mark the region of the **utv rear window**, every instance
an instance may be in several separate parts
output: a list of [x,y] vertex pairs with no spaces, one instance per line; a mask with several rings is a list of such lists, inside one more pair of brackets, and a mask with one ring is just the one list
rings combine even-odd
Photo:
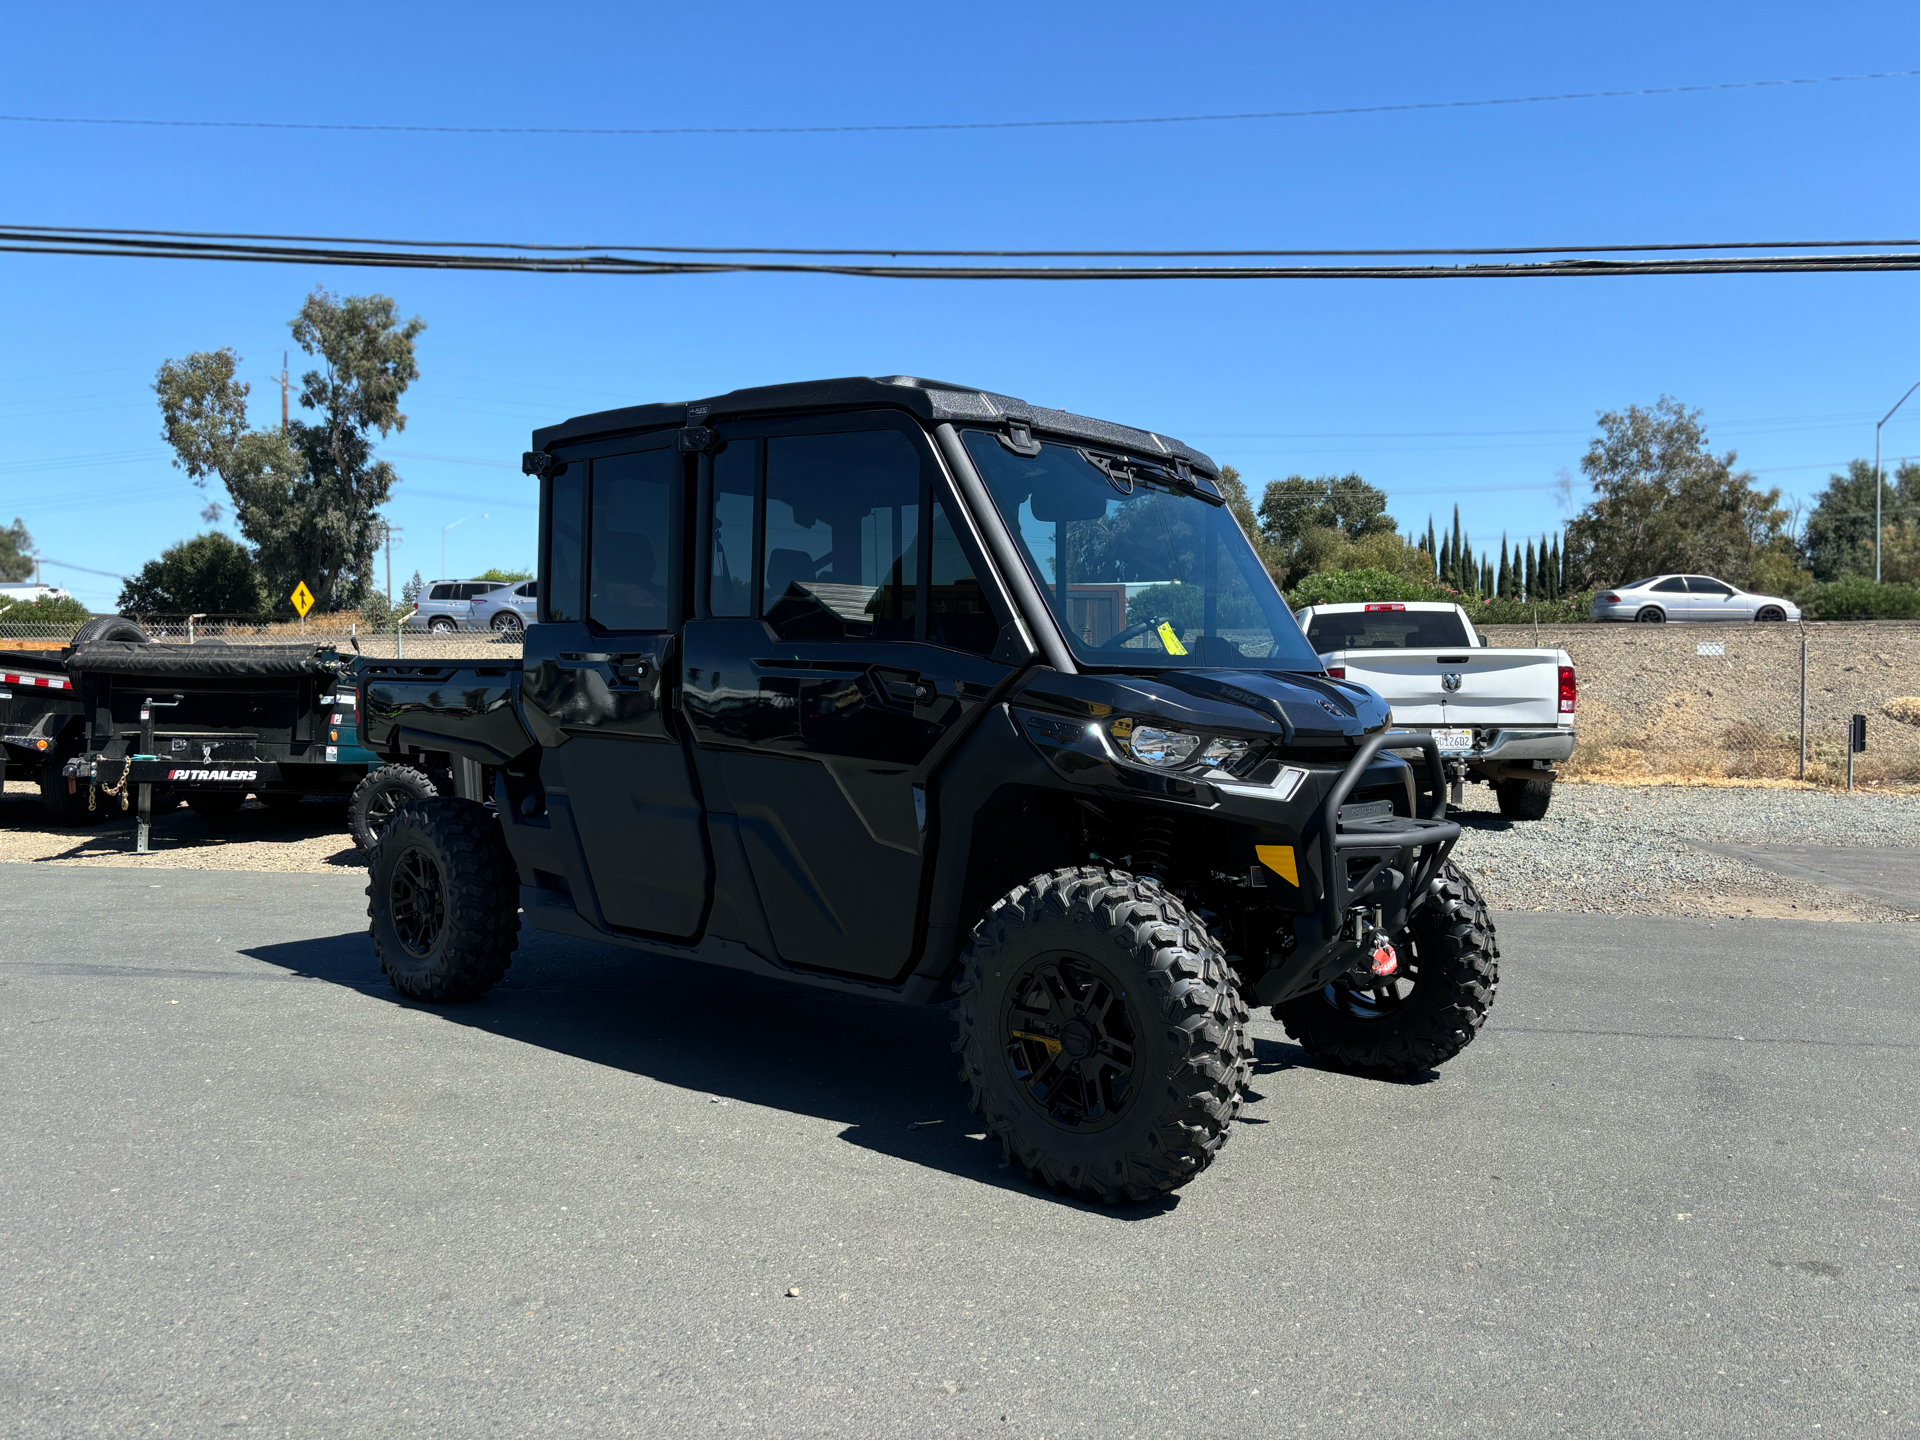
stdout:
[[677,622],[680,504],[684,467],[678,450],[662,448],[633,454],[600,458],[592,462],[589,619],[609,631],[656,631],[671,629]]
[[579,621],[582,616],[581,606],[584,517],[588,462],[574,461],[550,481],[548,550],[544,572],[549,586],[545,617],[550,621]]
[[1468,647],[1471,643],[1460,617],[1450,612],[1341,612],[1317,614],[1308,625],[1307,637],[1318,654],[1353,649],[1432,649]]

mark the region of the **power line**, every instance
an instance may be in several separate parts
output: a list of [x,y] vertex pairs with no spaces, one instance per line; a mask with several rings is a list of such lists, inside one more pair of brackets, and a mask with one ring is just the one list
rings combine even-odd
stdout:
[[1653,259],[1596,259],[1585,256],[1539,262],[1458,265],[1250,266],[932,266],[732,260],[660,260],[605,253],[564,255],[475,253],[482,245],[433,252],[409,248],[353,249],[303,242],[294,237],[263,237],[265,244],[213,236],[189,239],[160,233],[39,227],[0,226],[0,252],[408,269],[506,271],[558,274],[612,274],[636,276],[734,274],[816,274],[866,278],[974,280],[1385,279],[1416,279],[1901,271],[1921,270],[1921,254],[1785,254],[1717,256],[1665,256]]
[[548,254],[619,253],[689,255],[860,256],[905,256],[921,258],[1104,258],[1363,257],[1537,255],[1786,249],[1896,248],[1921,246],[1921,239],[1886,239],[1672,242],[1644,244],[1559,245],[1503,247],[1435,247],[1347,249],[1092,249],[1088,250],[856,248],[649,245],[620,243],[572,244],[430,240],[143,229],[14,225],[5,230],[52,237],[71,235],[127,237],[129,244],[157,241],[266,241],[280,244],[309,243],[330,246],[372,245],[397,249],[438,248],[468,251],[512,250]]
[[1906,78],[1921,71],[1898,71],[1480,99],[1416,102],[1260,112],[1239,112],[1140,117],[783,126],[599,127],[471,126],[413,124],[0,115],[1,122],[53,125],[297,131],[494,135],[617,136],[777,135],[1111,127],[1336,117],[1699,93]]

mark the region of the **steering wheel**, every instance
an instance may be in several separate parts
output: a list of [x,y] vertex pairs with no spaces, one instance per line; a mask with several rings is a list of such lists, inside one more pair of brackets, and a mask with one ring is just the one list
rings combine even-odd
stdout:
[[1127,627],[1098,646],[1096,650],[1120,649],[1128,640],[1156,629],[1161,622],[1157,620],[1146,620]]

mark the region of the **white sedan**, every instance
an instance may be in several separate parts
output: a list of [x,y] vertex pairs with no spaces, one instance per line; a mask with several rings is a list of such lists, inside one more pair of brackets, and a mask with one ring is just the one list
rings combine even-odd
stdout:
[[1710,576],[1671,574],[1654,576],[1597,592],[1590,614],[1593,621],[1629,621],[1645,623],[1680,622],[1761,622],[1800,621],[1801,610],[1785,598],[1749,593]]

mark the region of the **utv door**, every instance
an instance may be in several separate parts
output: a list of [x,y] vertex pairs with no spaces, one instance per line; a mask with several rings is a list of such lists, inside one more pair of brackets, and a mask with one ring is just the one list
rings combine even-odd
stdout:
[[697,616],[684,629],[682,706],[693,740],[715,848],[738,848],[780,959],[791,964],[873,978],[898,977],[919,954],[924,873],[930,859],[930,770],[944,739],[976,710],[1017,658],[1004,599],[989,589],[977,542],[923,433],[909,420],[882,412],[720,427],[722,447],[701,463],[700,509],[706,521],[695,584]]
[[711,871],[700,807],[673,707],[675,631],[684,613],[689,468],[677,447],[677,431],[662,434],[564,454],[565,468],[552,478],[547,537],[545,622],[526,631],[523,701],[543,740],[542,782],[570,815],[603,918],[616,928],[680,940],[698,936],[709,900]]

